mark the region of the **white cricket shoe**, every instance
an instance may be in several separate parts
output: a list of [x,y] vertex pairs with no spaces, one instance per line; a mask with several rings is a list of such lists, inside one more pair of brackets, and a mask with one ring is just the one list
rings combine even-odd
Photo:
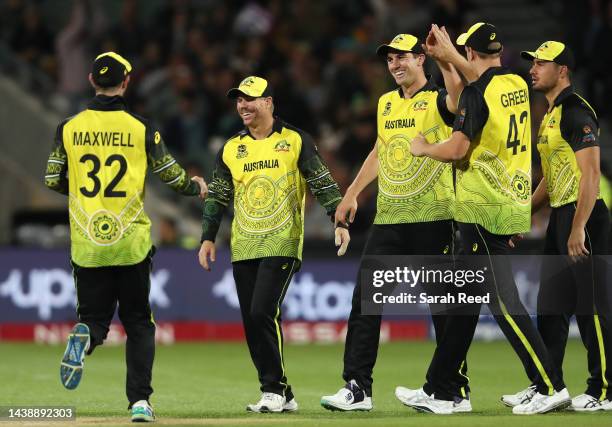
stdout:
[[156,418],[152,407],[147,400],[141,400],[136,402],[132,405],[131,412],[131,422],[154,422]]
[[261,398],[258,403],[254,404],[249,404],[246,409],[247,411],[259,413],[278,413],[283,412],[286,403],[286,399],[284,396],[269,392],[263,392]]
[[372,398],[366,395],[365,391],[358,386],[355,380],[351,380],[334,395],[322,396],[320,403],[323,408],[333,411],[370,411],[373,407]]
[[550,396],[536,393],[528,403],[518,405],[513,407],[513,414],[526,415],[541,414],[564,409],[571,405],[571,399],[567,387],[562,390],[557,392]]
[[535,395],[537,391],[535,385],[530,385],[529,387],[515,394],[506,395],[502,395],[501,400],[503,404],[509,407],[513,407],[521,404],[525,404],[529,402]]
[[588,412],[592,411],[605,410],[604,406],[608,400],[600,401],[591,395],[585,394],[581,394],[573,398],[572,397],[571,405],[568,409],[575,411],[582,412]]
[[283,406],[283,412],[294,412],[298,410],[298,404],[294,397],[293,399],[289,400],[291,401],[286,401],[286,402]]
[[602,407],[604,411],[612,411],[612,401],[608,399],[607,399],[603,401],[602,402]]
[[463,413],[472,411],[471,403],[469,399],[462,399],[458,398],[454,401],[444,401],[436,399],[432,396],[428,395],[422,388],[416,389],[409,389],[405,387],[399,386],[395,390],[395,395],[401,403],[414,409],[424,412],[447,414],[446,409],[439,409],[449,406],[451,413]]

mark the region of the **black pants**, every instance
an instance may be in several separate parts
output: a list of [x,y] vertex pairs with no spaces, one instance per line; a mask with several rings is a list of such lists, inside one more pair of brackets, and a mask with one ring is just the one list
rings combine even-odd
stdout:
[[[452,220],[409,224],[373,225],[362,255],[430,255],[453,254],[454,226]],[[362,315],[361,299],[361,274],[358,274],[357,282],[354,290],[345,345],[343,379],[346,381],[355,380],[368,396],[372,396],[372,374],[377,357],[380,335],[381,315]],[[455,372],[454,380],[463,387],[465,393],[469,392],[467,374],[467,364],[463,363],[462,367]],[[442,314],[432,315],[432,317],[437,342],[446,326],[447,317]],[[362,262],[360,269],[365,267]]]
[[126,392],[130,405],[140,400],[148,400],[153,391],[151,386],[153,365],[155,350],[155,326],[149,302],[150,275],[154,250],[152,250],[142,262],[129,266],[115,266],[92,268],[82,267],[72,263],[77,295],[77,313],[80,322],[85,324],[90,328],[91,342],[88,354],[92,353],[96,346],[101,345],[108,334],[110,324],[119,303],[118,314],[127,334],[126,353],[127,374],[126,385]]
[[[542,339],[519,298],[511,267],[510,260],[502,255],[508,255],[509,249],[508,241],[510,236],[495,235],[488,232],[478,225],[459,223],[465,262],[472,269],[486,269],[486,281],[490,295],[489,307],[502,331],[519,357],[528,375],[533,375],[532,364],[538,367],[532,380],[540,393],[549,394],[565,387],[561,378],[554,366]],[[470,304],[453,310],[448,319],[444,334],[439,340],[430,365],[424,389],[429,394],[434,393],[438,399],[451,400],[460,394],[459,386],[454,379],[466,356],[478,322],[480,309],[480,304]]]
[[603,200],[598,200],[586,225],[585,245],[592,256],[578,263],[571,263],[564,255],[568,255],[567,244],[576,208],[574,203],[559,207],[552,210],[547,232],[542,266],[541,283],[538,299],[538,329],[550,353],[557,370],[561,372],[568,335],[570,318],[575,314],[582,341],[587,351],[588,368],[590,375],[587,381],[586,393],[601,400],[612,397],[608,389],[612,382],[612,330],[609,286],[606,276],[606,263],[602,256],[608,254],[608,239],[610,232],[610,214]]
[[290,386],[287,382],[283,352],[283,338],[281,322],[281,306],[293,274],[300,269],[300,261],[294,258],[284,257],[269,257],[233,262],[233,270],[247,343],[252,360],[257,370],[262,392],[270,392],[285,396],[288,402],[294,397]]

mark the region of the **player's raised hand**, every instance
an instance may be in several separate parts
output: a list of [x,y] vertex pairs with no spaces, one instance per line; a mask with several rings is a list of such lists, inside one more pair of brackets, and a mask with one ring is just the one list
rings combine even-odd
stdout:
[[347,226],[351,223],[353,223],[358,207],[357,198],[349,194],[345,194],[345,195],[336,209],[334,217],[334,224],[336,227],[339,223]]
[[426,149],[428,145],[427,141],[425,137],[421,132],[416,137],[412,139],[410,147],[410,151],[413,156],[417,157],[421,157],[425,155]]
[[427,52],[430,56],[439,61],[446,62],[451,62],[452,57],[458,53],[449,35],[444,27],[439,28],[436,24],[432,24],[431,30],[426,40]]
[[198,176],[195,176],[191,178],[191,180],[197,183],[199,183],[198,184],[200,188],[200,192],[199,197],[203,200],[207,197],[208,193],[208,188],[207,184],[203,178]]
[[350,241],[350,234],[348,229],[341,227],[335,227],[335,243],[336,247],[339,247],[337,254],[339,256],[343,256],[346,252],[348,245]]
[[200,264],[206,271],[212,271],[208,261],[210,258],[210,262],[215,262],[216,258],[216,252],[215,243],[209,240],[205,240],[202,244],[198,255]]

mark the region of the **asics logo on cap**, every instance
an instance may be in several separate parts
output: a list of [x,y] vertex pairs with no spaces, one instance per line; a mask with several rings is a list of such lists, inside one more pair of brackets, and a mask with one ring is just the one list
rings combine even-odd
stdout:
[[494,40],[496,37],[496,33],[492,33],[489,38],[491,39],[489,40]]
[[106,66],[102,68],[99,72],[100,75],[101,73],[101,75],[106,73],[108,71],[108,67]]

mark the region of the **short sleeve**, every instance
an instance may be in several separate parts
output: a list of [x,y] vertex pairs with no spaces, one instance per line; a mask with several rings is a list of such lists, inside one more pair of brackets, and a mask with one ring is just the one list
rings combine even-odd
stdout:
[[487,121],[489,112],[482,94],[479,90],[472,86],[466,86],[460,96],[458,108],[458,113],[454,121],[453,127],[453,131],[460,131],[466,135],[470,140],[474,140],[484,127]]
[[560,126],[562,136],[568,143],[575,152],[588,147],[599,146],[599,126],[597,121],[593,114],[585,107],[579,106],[574,106],[563,110]]

